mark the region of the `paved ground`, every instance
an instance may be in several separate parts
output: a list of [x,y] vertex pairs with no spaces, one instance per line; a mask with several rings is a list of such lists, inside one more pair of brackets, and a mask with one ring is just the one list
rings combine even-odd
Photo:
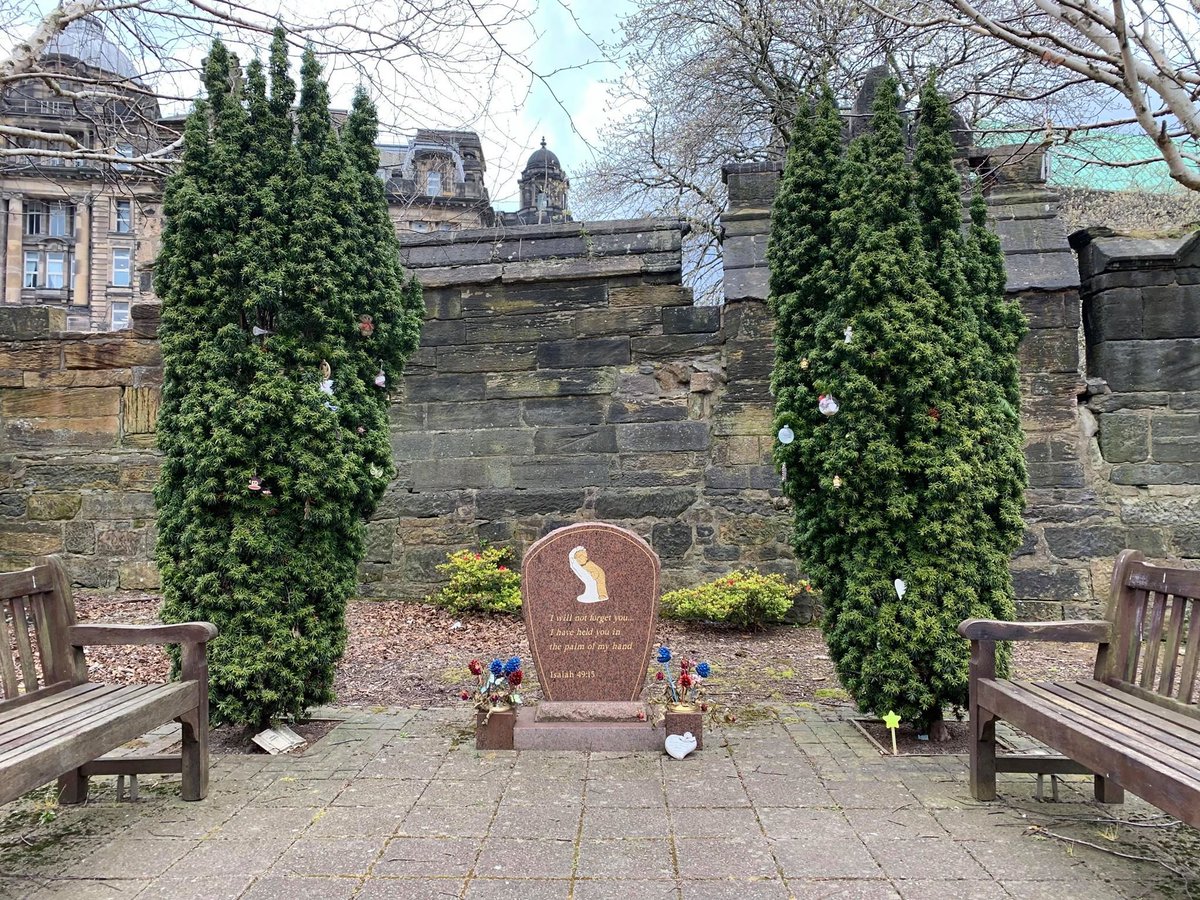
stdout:
[[[0,810],[9,815],[0,832],[0,896],[23,898],[203,898],[207,900],[442,898],[757,900],[792,897],[919,898],[1125,898],[1200,894],[1200,841],[1195,831],[1172,825],[1139,800],[1108,809],[1080,801],[1091,785],[1078,781],[1064,787],[1060,804],[1033,801],[1033,776],[1014,777],[1001,785],[1007,799],[992,805],[969,800],[962,757],[885,759],[836,711],[783,707],[755,721],[706,735],[707,749],[681,762],[651,754],[477,753],[468,737],[465,709],[354,714],[303,757],[222,757],[216,760],[209,800],[192,804],[180,802],[176,783],[144,779],[139,803],[117,803],[104,779],[87,807],[57,810],[34,797]],[[1096,845],[1124,856],[1046,836],[1047,832]],[[1111,823],[1110,814],[1141,823],[1136,827]]]

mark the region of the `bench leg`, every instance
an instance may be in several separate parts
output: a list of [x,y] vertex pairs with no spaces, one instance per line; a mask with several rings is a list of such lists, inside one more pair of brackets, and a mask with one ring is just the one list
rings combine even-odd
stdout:
[[[996,764],[995,719],[976,708],[970,711],[972,729],[976,732],[970,744],[969,762],[970,766],[970,788],[973,798],[980,801],[991,801],[997,798],[996,781]],[[983,716],[988,720],[980,723],[978,716]]]
[[77,769],[62,775],[58,780],[58,802],[62,805],[69,805],[85,803],[88,795],[88,776],[84,775],[81,770]]
[[207,796],[209,775],[208,722],[207,707],[198,710],[194,710],[179,719],[182,725],[182,799],[186,801],[195,801],[202,800]]
[[1124,790],[1122,786],[1111,778],[1094,775],[1094,795],[1096,800],[1103,803],[1120,804],[1124,802]]

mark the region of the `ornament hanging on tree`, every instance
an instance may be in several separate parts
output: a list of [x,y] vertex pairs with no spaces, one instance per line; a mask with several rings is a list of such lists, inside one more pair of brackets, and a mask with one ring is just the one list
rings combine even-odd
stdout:
[[820,412],[826,416],[832,416],[838,413],[840,406],[832,394],[820,394],[818,404]]
[[935,407],[931,406],[928,411],[928,416],[936,421],[940,421],[940,411]]
[[375,327],[373,321],[373,317],[368,314],[359,315],[359,323],[358,327],[361,335],[364,337],[370,337],[373,333]]
[[851,326],[847,326],[844,330],[844,343],[848,345],[852,343],[853,335],[853,329]]
[[321,392],[329,396],[333,396],[334,392],[331,366],[327,361],[322,360],[320,367],[321,378],[319,388]]
[[898,578],[894,580],[894,588],[897,594],[898,598],[902,600],[907,590],[907,583],[903,580]]
[[256,492],[260,491],[262,489],[261,480],[257,474],[249,478],[248,486],[248,490]]
[[274,334],[274,331],[255,325],[252,329],[252,334],[256,337],[262,337]]
[[373,464],[369,467],[369,472],[372,477],[377,479],[382,477],[384,473],[382,468],[377,465]]
[[365,427],[360,425],[361,426],[358,426],[356,430],[359,435],[362,435],[366,433],[366,431]]
[[795,440],[795,433],[789,426],[785,425],[779,429],[777,436],[780,443],[784,445],[789,445]]
[[809,361],[807,357],[805,357],[800,360],[800,368],[803,370],[807,370],[809,367]]
[[842,480],[839,475],[835,475],[832,480],[832,484],[835,489],[842,487]]
[[268,488],[262,488],[262,496],[267,497],[272,496],[272,491]]
[[385,388],[387,383],[386,376],[381,366],[374,379],[375,385],[380,388]]

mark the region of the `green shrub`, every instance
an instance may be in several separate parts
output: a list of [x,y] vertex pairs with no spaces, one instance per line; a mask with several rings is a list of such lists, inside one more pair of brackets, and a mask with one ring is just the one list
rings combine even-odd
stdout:
[[465,549],[448,554],[448,561],[436,567],[438,571],[449,577],[449,582],[430,602],[453,613],[472,611],[492,613],[519,613],[521,609],[520,574],[508,567],[511,562],[511,553],[508,549],[483,546],[479,552]]
[[752,569],[743,569],[693,588],[680,589],[663,594],[661,601],[661,612],[664,618],[692,621],[723,623],[743,628],[758,627],[783,621],[798,594],[813,592],[807,581],[789,584],[778,574],[764,575]]

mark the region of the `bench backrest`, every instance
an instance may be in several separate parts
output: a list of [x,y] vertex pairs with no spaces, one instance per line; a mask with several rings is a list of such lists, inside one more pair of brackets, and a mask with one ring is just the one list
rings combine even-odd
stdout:
[[1200,708],[1200,688],[1197,677],[1200,666],[1200,570],[1163,567],[1144,563],[1141,552],[1126,550],[1119,555],[1113,574],[1113,602],[1111,614],[1114,625],[1113,643],[1110,649],[1108,679],[1123,688],[1154,702],[1194,711]]
[[60,560],[52,557],[43,564],[15,572],[0,573],[0,688],[4,704],[25,700],[61,687],[63,682],[80,682],[86,680],[86,672],[81,655],[66,643],[66,628],[75,623],[75,613],[70,591],[70,583]]

